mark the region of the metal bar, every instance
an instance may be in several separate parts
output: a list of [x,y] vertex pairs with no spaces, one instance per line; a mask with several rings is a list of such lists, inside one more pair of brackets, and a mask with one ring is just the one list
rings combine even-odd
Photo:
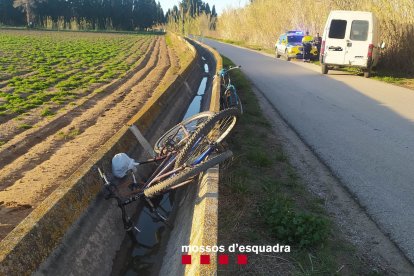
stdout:
[[170,188],[171,190],[176,189],[182,186],[194,181],[194,177],[193,177],[190,179],[185,181],[180,183],[181,184],[177,184],[176,186]]
[[132,124],[129,128],[134,135],[147,153],[152,157],[154,158],[156,157],[156,153],[155,152],[148,141],[142,134],[136,125]]
[[147,187],[151,186],[152,183],[154,178],[158,176],[165,168],[170,166],[174,161],[175,160],[175,156],[171,157],[171,153],[168,154],[168,155],[163,161],[156,169],[152,174],[148,180],[146,182],[145,187]]
[[[165,177],[175,173],[183,169],[182,167],[168,171],[165,174],[165,171],[171,167],[174,163],[172,159],[172,162],[171,162],[164,167],[158,174],[157,176],[148,183],[146,187],[150,187],[153,183],[158,181]],[[174,158],[175,160],[175,157]]]

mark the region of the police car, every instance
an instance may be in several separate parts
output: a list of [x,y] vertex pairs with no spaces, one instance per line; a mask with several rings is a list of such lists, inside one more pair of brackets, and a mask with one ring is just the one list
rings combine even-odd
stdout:
[[[292,58],[303,58],[303,49],[302,38],[304,37],[304,33],[301,31],[288,31],[280,36],[278,40],[275,45],[275,54],[278,59],[282,56],[288,61]],[[311,53],[311,59],[317,59],[318,55],[317,48],[316,46],[312,46]]]

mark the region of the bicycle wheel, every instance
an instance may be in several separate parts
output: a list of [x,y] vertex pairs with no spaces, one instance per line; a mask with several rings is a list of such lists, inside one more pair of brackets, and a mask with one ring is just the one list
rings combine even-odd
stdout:
[[200,162],[200,157],[204,158],[212,148],[212,144],[220,143],[229,133],[236,123],[239,112],[238,108],[229,108],[231,109],[226,109],[216,114],[203,124],[188,140],[186,144],[179,152],[176,159],[175,168],[179,167],[186,163],[193,166],[195,163]]
[[230,158],[234,154],[229,150],[225,152],[206,160],[195,166],[187,168],[178,174],[163,181],[144,190],[144,195],[150,198],[162,193],[181,184],[190,178],[199,174]]
[[237,99],[237,106],[239,110],[240,114],[243,114],[243,108],[242,103],[240,97],[239,97],[237,92],[235,92],[235,95]]
[[177,149],[181,146],[185,144],[184,141],[193,133],[208,119],[214,115],[214,112],[206,111],[207,112],[202,112],[194,115],[184,120],[176,125],[170,129],[160,137],[157,141],[154,146],[154,150],[158,155],[164,148],[171,149]]

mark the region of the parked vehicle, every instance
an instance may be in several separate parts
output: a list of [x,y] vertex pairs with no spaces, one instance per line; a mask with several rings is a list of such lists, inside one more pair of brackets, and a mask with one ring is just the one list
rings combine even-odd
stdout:
[[[303,58],[303,48],[302,39],[305,34],[301,31],[288,31],[280,36],[278,40],[275,45],[275,54],[277,58],[283,56],[288,62],[292,58]],[[312,46],[311,53],[311,59],[316,60],[318,54],[316,46]]]
[[379,40],[378,24],[375,16],[372,12],[354,11],[341,11],[331,11],[326,22],[323,34],[320,57],[321,67],[322,74],[327,74],[328,70],[336,66],[343,67],[358,67],[362,69],[365,77],[370,77],[372,69],[377,64],[379,56],[379,49],[384,47],[384,44],[380,45]]

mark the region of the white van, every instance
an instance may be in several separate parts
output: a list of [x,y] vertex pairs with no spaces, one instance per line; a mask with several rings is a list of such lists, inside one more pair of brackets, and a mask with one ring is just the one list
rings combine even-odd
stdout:
[[356,11],[331,11],[328,17],[323,34],[321,47],[320,60],[322,73],[327,74],[329,69],[335,66],[344,67],[358,67],[362,69],[365,77],[370,77],[372,68],[377,64],[379,56],[379,49],[385,45],[378,45],[378,27],[377,20],[374,14],[370,12]]

